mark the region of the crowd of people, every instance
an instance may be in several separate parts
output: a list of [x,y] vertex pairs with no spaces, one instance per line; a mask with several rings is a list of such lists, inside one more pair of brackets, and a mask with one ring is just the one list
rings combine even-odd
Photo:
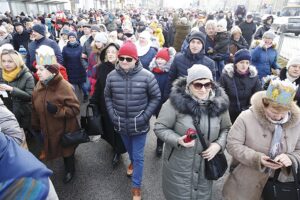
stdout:
[[[75,175],[75,157],[77,145],[62,146],[61,139],[65,133],[75,132],[80,129],[80,108],[88,104],[101,115],[102,136],[113,148],[112,167],[118,165],[123,154],[128,152],[130,163],[125,174],[132,179],[132,200],[140,200],[142,196],[142,188],[145,144],[150,128],[149,122],[152,116],[156,117],[153,130],[157,137],[156,156],[163,158],[162,175],[162,190],[167,200],[198,199],[212,199],[212,189],[213,181],[206,177],[205,163],[226,149],[233,159],[223,190],[224,199],[240,199],[259,200],[264,192],[264,185],[277,169],[282,169],[282,182],[291,178],[290,168],[300,161],[300,136],[298,132],[300,124],[300,90],[297,86],[300,82],[300,55],[293,56],[284,67],[277,63],[278,55],[274,41],[276,34],[269,30],[274,18],[270,15],[264,19],[261,26],[257,27],[251,13],[236,13],[220,11],[216,13],[209,13],[199,10],[160,10],[156,12],[144,9],[116,10],[112,12],[91,9],[74,14],[60,12],[34,16],[29,16],[23,13],[15,17],[8,12],[0,16],[0,98],[0,199],[13,199],[19,195],[27,195],[33,199],[58,199],[57,195],[50,179],[52,172],[41,161],[63,158],[65,168],[64,183],[69,183]],[[38,155],[32,156],[32,140],[39,145],[40,151]],[[205,138],[208,148],[204,148],[199,137]],[[195,133],[192,139],[188,134]]]

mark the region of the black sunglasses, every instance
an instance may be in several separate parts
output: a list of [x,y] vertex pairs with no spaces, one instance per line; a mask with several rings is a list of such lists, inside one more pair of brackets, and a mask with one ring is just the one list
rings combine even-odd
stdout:
[[204,89],[208,89],[212,88],[212,82],[209,82],[204,84],[197,82],[193,83],[192,82],[193,87],[197,90],[199,90],[203,88],[204,87],[206,88]]
[[128,62],[132,62],[133,60],[133,58],[125,57],[127,58],[123,57],[119,57],[119,60],[123,62],[125,60]]

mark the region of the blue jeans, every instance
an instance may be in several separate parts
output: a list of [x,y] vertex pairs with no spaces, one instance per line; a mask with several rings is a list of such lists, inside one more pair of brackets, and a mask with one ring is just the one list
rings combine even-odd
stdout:
[[140,134],[142,135],[129,136],[122,134],[120,134],[127,151],[132,164],[133,164],[132,187],[135,188],[141,188],[142,178],[143,174],[144,158],[144,150],[146,139],[147,133]]

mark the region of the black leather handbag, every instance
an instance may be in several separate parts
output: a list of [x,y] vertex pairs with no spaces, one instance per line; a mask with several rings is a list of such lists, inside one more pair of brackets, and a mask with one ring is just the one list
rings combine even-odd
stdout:
[[[223,152],[219,152],[219,153],[215,155],[215,156],[212,160],[208,161],[209,160],[205,159],[205,178],[208,180],[217,180],[222,177],[225,173],[228,167],[227,160]],[[198,124],[196,119],[194,119],[194,125],[197,131],[197,134],[201,143],[203,147],[203,150],[206,150],[208,147],[206,143],[203,135],[199,129]],[[209,129],[208,131],[208,135],[210,135],[210,117],[208,116],[209,121],[208,125]]]
[[[96,107],[90,104],[89,104],[86,109],[86,116],[82,116],[81,119],[81,126],[86,132],[89,136],[96,135],[102,135],[103,133],[102,123],[101,119],[101,115],[97,112]],[[90,114],[90,109],[92,112],[92,114]]]
[[291,168],[294,179],[294,181],[292,182],[282,182],[278,181],[278,177],[280,173],[281,169],[276,170],[273,178],[269,178],[263,190],[262,196],[264,200],[300,200],[300,184],[299,186],[300,177],[299,179],[300,174],[300,170],[299,161],[298,164],[298,168],[296,173],[295,165],[294,162]]
[[[79,130],[72,132],[70,132],[66,133],[66,117],[64,120],[64,133],[61,139],[61,145],[64,147],[68,147],[73,145],[77,145],[81,143],[85,143],[90,141],[90,139],[85,130],[80,128]],[[76,120],[77,122],[77,119]]]

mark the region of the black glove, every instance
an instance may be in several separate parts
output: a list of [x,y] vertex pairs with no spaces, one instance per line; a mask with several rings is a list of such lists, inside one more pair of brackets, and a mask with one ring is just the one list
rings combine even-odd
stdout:
[[49,113],[53,114],[57,113],[58,109],[57,106],[47,101],[47,109]]

